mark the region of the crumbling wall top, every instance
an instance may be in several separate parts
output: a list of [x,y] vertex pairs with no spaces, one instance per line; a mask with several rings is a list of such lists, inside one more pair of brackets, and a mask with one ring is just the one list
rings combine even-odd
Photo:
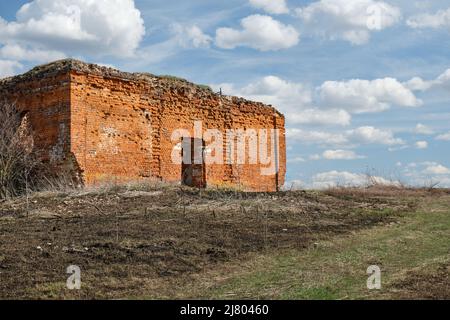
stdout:
[[150,83],[154,86],[162,88],[179,89],[183,89],[193,91],[198,95],[205,97],[212,97],[226,99],[230,100],[234,103],[239,104],[244,104],[251,103],[265,111],[273,112],[280,116],[284,116],[273,107],[257,102],[252,102],[243,98],[237,97],[226,96],[213,92],[211,88],[207,86],[195,84],[184,79],[171,76],[159,76],[148,73],[134,73],[121,71],[113,68],[85,62],[74,59],[63,59],[47,64],[38,66],[23,74],[11,77],[0,79],[0,89],[4,89],[13,88],[18,84],[29,81],[38,80],[73,71],[83,74],[90,74],[108,78],[113,78],[131,81],[142,81]]

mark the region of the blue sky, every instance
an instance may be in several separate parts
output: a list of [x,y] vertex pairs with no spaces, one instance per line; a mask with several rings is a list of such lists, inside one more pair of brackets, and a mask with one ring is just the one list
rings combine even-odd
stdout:
[[59,1],[36,0],[32,1],[0,1],[0,77],[21,73],[35,65],[66,57],[70,57],[113,66],[123,70],[176,75],[233,94],[273,104],[286,115],[288,136],[288,182],[303,186],[319,188],[335,184],[362,184],[368,171],[382,179],[399,179],[406,183],[422,186],[437,182],[450,188],[450,5],[448,1],[364,0],[231,0],[227,1],[197,0],[188,1],[136,0],[63,0]]

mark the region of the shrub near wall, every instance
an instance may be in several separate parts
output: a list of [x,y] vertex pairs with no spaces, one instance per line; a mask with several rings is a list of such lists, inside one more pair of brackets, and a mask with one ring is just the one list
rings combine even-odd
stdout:
[[0,199],[15,196],[22,194],[29,188],[35,184],[38,171],[39,162],[34,149],[32,134],[27,119],[27,115],[22,115],[16,108],[14,104],[6,103],[0,103]]

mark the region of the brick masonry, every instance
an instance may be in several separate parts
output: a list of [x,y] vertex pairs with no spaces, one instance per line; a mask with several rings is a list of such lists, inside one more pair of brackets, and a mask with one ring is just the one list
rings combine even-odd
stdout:
[[[116,181],[121,182],[155,179],[171,182],[181,182],[182,166],[172,162],[172,151],[177,143],[171,140],[172,132],[177,129],[186,129],[193,135],[194,121],[201,121],[204,129],[219,129],[225,137],[226,129],[280,129],[280,135],[278,160],[280,169],[278,174],[263,175],[260,170],[268,166],[260,164],[215,164],[206,166],[206,178],[209,186],[238,186],[249,191],[274,191],[284,184],[286,167],[285,117],[273,107],[239,98],[219,95],[204,87],[173,77],[161,77],[144,73],[130,73],[73,60],[63,60],[35,68],[23,75],[0,80],[0,99],[14,102],[28,117],[33,129],[35,143],[43,152],[43,159],[54,165],[56,170],[68,169],[87,185]],[[225,138],[223,150],[225,158],[227,142]],[[268,151],[272,142],[267,138]]]

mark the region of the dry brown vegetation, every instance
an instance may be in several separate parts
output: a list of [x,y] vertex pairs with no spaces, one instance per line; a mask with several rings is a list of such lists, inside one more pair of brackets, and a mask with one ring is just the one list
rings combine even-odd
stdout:
[[398,298],[411,300],[412,299],[433,299],[446,300],[450,299],[450,261],[439,265],[431,271],[427,270],[417,270],[412,272],[404,279],[396,282],[394,285],[396,289]]
[[14,104],[5,103],[1,103],[0,108],[0,199],[15,196],[22,194],[35,183],[35,178],[38,172],[39,163],[33,143],[32,134],[28,125],[26,115],[21,115]]
[[79,185],[71,172],[60,169],[54,170],[50,164],[43,161],[42,152],[34,143],[34,133],[27,114],[21,113],[14,104],[2,102],[0,108],[0,201],[22,195],[27,196],[37,191],[48,190],[72,190]]
[[[278,253],[284,250],[305,250],[322,240],[352,233],[358,230],[395,223],[398,218],[415,210],[421,199],[431,194],[425,190],[406,191],[400,198],[397,191],[391,194],[376,192],[358,191],[354,189],[330,190],[326,192],[301,191],[272,194],[251,193],[217,190],[198,190],[169,185],[148,184],[142,185],[119,186],[64,193],[46,192],[32,195],[28,209],[23,198],[17,198],[0,204],[0,298],[119,298],[142,297],[153,298],[176,297],[192,298],[192,291],[179,289],[200,277],[208,284],[207,276],[211,271],[226,270],[227,266],[251,259],[253,255]],[[83,290],[74,292],[65,288],[67,265],[80,265],[83,273]]]
[[324,193],[331,196],[340,197],[404,197],[406,196],[409,197],[428,195],[441,195],[450,194],[450,189],[444,189],[424,187],[411,187],[397,186],[377,184],[378,185],[371,185],[367,187],[333,187],[328,189],[324,191]]

